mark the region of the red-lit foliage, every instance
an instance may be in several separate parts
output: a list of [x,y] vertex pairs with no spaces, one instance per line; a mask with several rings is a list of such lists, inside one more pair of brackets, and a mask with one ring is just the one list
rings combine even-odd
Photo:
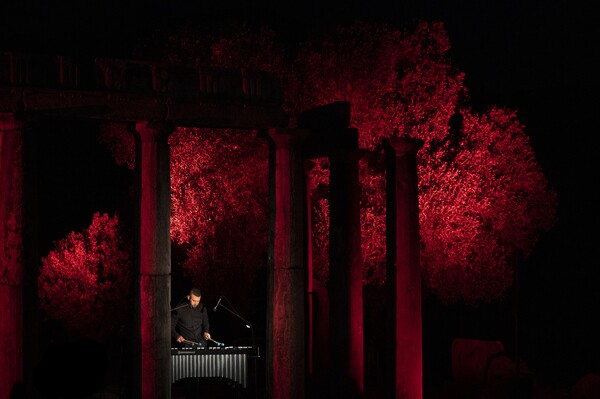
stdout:
[[[197,129],[179,128],[168,138],[171,149],[171,235],[174,243],[186,249],[187,258],[183,262],[184,268],[196,285],[203,286],[208,284],[223,293],[238,293],[248,298],[254,297],[250,291],[258,269],[266,265],[268,190],[268,148],[266,140],[257,138],[255,132],[249,131]],[[232,280],[244,284],[231,284]]]
[[[361,162],[362,209],[361,218],[363,241],[364,277],[366,284],[382,284],[385,278],[384,262],[385,256],[385,181],[381,156],[381,144],[385,138],[393,136],[419,137],[427,141],[434,140],[447,129],[447,122],[453,113],[461,94],[465,93],[462,74],[452,69],[444,54],[449,48],[448,38],[440,24],[422,25],[412,34],[405,34],[400,31],[360,23],[339,29],[326,38],[302,45],[297,58],[297,75],[290,85],[295,109],[299,110],[336,101],[350,101],[352,109],[352,126],[359,128],[359,144],[361,148],[374,151]],[[313,185],[323,187],[327,185],[327,160],[321,159],[313,171]],[[315,253],[315,270],[317,277],[326,279],[328,267],[327,255]],[[329,228],[319,223],[327,223],[328,217],[321,210],[316,212],[320,217],[315,222],[315,232],[326,232]],[[313,204],[324,204],[326,190],[322,188],[313,192]],[[316,249],[327,250],[326,235],[315,240]]]
[[[204,287],[210,283],[224,294],[228,291],[243,291],[245,297],[252,298],[253,283],[258,269],[266,265],[268,186],[268,150],[266,140],[257,138],[256,132],[226,129],[218,130],[191,128],[178,128],[169,137],[171,167],[171,236],[177,253],[184,252],[186,256],[181,265],[194,284]],[[111,125],[104,129],[101,136],[101,142],[108,146],[119,165],[125,165],[133,170],[134,150],[133,138],[122,125]],[[242,286],[232,286],[229,281],[245,281]]]
[[[199,286],[209,286],[223,294],[246,298],[243,313],[253,309],[252,298],[256,298],[255,286],[258,270],[266,267],[268,219],[268,148],[266,140],[256,137],[256,132],[235,130],[185,129],[179,128],[169,139],[171,150],[171,194],[172,210],[171,233],[174,244],[185,250],[186,257],[182,265],[188,276]],[[164,58],[183,63],[239,69],[255,69],[274,73],[280,77],[287,75],[283,48],[277,44],[275,34],[267,29],[252,30],[245,25],[231,31],[192,33],[170,37]]]
[[[297,62],[300,78],[290,84],[297,109],[339,101],[349,101],[352,106],[352,125],[358,128],[360,146],[371,151],[361,163],[362,209],[361,216],[365,283],[380,284],[384,281],[385,231],[385,183],[380,144],[387,137],[414,137],[424,140],[425,144],[418,154],[419,198],[422,247],[422,265],[426,287],[446,301],[464,300],[469,303],[491,300],[502,296],[512,282],[511,255],[518,250],[528,253],[532,248],[540,231],[547,230],[554,222],[557,195],[547,187],[547,182],[535,159],[527,137],[514,111],[493,108],[485,115],[478,115],[467,106],[468,93],[463,81],[464,75],[453,68],[447,55],[450,44],[442,23],[421,24],[413,34],[405,34],[395,30],[361,24],[338,30],[323,40],[305,45],[299,53]],[[321,207],[314,231],[319,235],[326,231],[326,190],[313,190],[313,204]],[[314,187],[327,186],[327,162],[321,160],[313,171]],[[317,276],[325,277],[327,256],[315,254]],[[326,249],[323,235],[316,240],[322,244],[315,249]]]
[[[529,254],[540,232],[549,229],[555,221],[556,199],[536,161],[526,134],[514,111],[495,107],[481,115],[468,106],[468,91],[464,84],[464,74],[452,67],[448,54],[451,44],[441,23],[423,23],[412,33],[360,23],[336,31],[329,36],[301,45],[295,57],[284,56],[272,33],[266,30],[254,32],[247,29],[221,36],[210,42],[188,36],[170,42],[168,59],[205,61],[209,65],[263,69],[277,74],[282,80],[286,98],[285,106],[293,121],[298,112],[335,101],[349,101],[352,106],[352,126],[359,128],[359,147],[370,151],[361,162],[361,217],[365,284],[383,284],[385,276],[385,181],[381,143],[388,137],[415,137],[425,142],[418,154],[419,197],[422,250],[421,258],[425,287],[445,301],[462,300],[472,304],[501,297],[512,282],[511,257],[517,251]],[[183,267],[198,279],[206,279],[208,269],[214,271],[213,279],[239,265],[258,266],[261,260],[249,262],[252,256],[264,256],[266,212],[266,150],[253,138],[232,132],[179,129],[171,139],[173,220],[172,234],[175,244],[185,245],[189,258]],[[318,159],[311,173],[314,265],[315,278],[325,282],[328,277],[328,167],[326,159]]]
[[118,217],[95,213],[89,227],[81,232],[71,232],[64,238],[55,243],[55,247],[42,260],[42,266],[38,280],[38,289],[42,307],[51,318],[62,321],[68,328],[90,338],[102,338],[112,329],[122,323],[127,313],[126,304],[131,302],[128,297],[133,273],[130,257],[130,249],[120,232]]
[[106,146],[113,156],[117,165],[122,166],[126,166],[129,170],[134,170],[135,164],[135,148],[134,135],[127,130],[127,126],[122,123],[104,123],[101,127],[101,133],[99,136],[98,141],[105,146]]
[[284,75],[290,66],[286,61],[286,50],[278,41],[276,35],[272,30],[267,28],[253,29],[246,25],[228,25],[224,24],[219,32],[215,31],[214,27],[209,27],[207,31],[204,27],[197,27],[193,29],[186,28],[181,31],[175,32],[168,36],[158,45],[162,47],[161,58],[173,63],[238,69],[242,68],[253,69]]
[[463,110],[462,130],[446,141],[438,143],[440,148],[431,148],[423,156],[434,155],[430,168],[420,168],[419,197],[422,244],[422,261],[428,286],[443,298],[450,300],[464,299],[469,302],[495,298],[511,285],[514,271],[511,260],[517,250],[529,255],[540,232],[549,229],[554,222],[556,194],[547,188],[547,182],[535,158],[526,135],[514,112],[493,107],[486,115],[477,115]]

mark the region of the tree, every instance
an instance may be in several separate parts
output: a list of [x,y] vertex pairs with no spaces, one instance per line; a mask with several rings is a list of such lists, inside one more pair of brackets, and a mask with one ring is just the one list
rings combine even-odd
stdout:
[[[423,23],[411,34],[384,27],[359,23],[335,31],[329,37],[302,45],[296,63],[299,73],[290,84],[295,110],[337,101],[349,101],[352,106],[352,125],[359,129],[359,147],[372,151],[361,163],[362,209],[361,219],[363,239],[364,279],[367,284],[382,284],[385,277],[385,224],[384,171],[380,145],[386,137],[412,137],[422,139],[425,144],[418,154],[419,196],[423,272],[426,288],[448,302],[463,300],[471,304],[501,298],[513,280],[510,262],[515,251],[531,252],[539,233],[553,226],[556,209],[556,193],[550,188],[535,158],[522,124],[518,121],[515,111],[494,107],[480,116],[468,106],[468,91],[464,84],[464,74],[453,68],[447,55],[451,45],[442,23]],[[316,250],[326,251],[327,216],[327,161],[321,159],[313,171],[314,194],[313,203],[318,207],[315,231],[319,235]],[[322,253],[315,268],[321,278],[326,277],[327,257]]]
[[[486,113],[476,113],[469,104],[469,94],[464,82],[464,74],[452,66],[448,54],[450,43],[442,23],[422,23],[411,33],[384,26],[357,23],[339,29],[326,36],[301,44],[295,56],[285,53],[270,30],[251,31],[246,27],[223,34],[210,43],[188,36],[170,42],[173,59],[197,58],[213,66],[263,69],[279,76],[285,91],[285,107],[293,122],[298,113],[312,107],[338,101],[350,101],[352,108],[352,126],[359,128],[359,146],[368,152],[361,162],[361,217],[365,284],[381,285],[385,278],[385,175],[382,150],[383,139],[391,137],[410,137],[422,139],[425,144],[418,154],[419,196],[423,275],[426,289],[448,302],[463,300],[472,304],[502,297],[513,280],[510,260],[516,251],[529,254],[540,234],[555,223],[557,198],[537,163],[523,126],[514,110],[491,106]],[[246,231],[258,232],[265,228],[266,209],[264,184],[250,184],[263,178],[259,173],[244,176],[242,171],[263,171],[266,158],[259,144],[231,131],[218,132],[180,128],[171,141],[172,159],[173,237],[176,243],[188,246],[187,272],[209,268],[211,262],[225,271],[224,259],[213,255],[221,243],[217,240],[208,242],[221,231],[240,231],[226,215],[233,215],[244,223]],[[328,277],[328,165],[326,159],[317,159],[311,175],[315,278],[325,282]],[[259,233],[243,237],[244,243],[255,249],[248,253],[258,254],[265,236]],[[243,201],[236,201],[235,186],[243,187]],[[246,240],[259,240],[251,244]]]
[[131,302],[128,297],[131,285],[132,269],[129,245],[122,236],[117,215],[110,217],[106,214],[95,213],[89,227],[81,232],[71,232],[64,238],[56,242],[53,249],[42,260],[42,266],[38,280],[38,289],[41,305],[51,318],[62,321],[68,328],[90,338],[102,338],[114,328],[124,321],[128,311],[126,304]]
[[[254,298],[252,290],[257,271],[266,264],[268,219],[267,215],[268,203],[268,149],[266,140],[257,138],[255,132],[247,131],[178,128],[169,138],[171,149],[171,236],[175,244],[185,249],[186,258],[181,265],[196,284],[200,285],[207,280],[224,292],[240,294],[247,298]],[[232,285],[230,281],[244,283]]]

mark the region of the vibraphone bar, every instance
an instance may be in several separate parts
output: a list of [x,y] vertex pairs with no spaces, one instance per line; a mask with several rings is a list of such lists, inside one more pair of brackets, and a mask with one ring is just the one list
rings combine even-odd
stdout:
[[248,356],[258,356],[258,352],[255,347],[245,346],[240,347],[210,347],[188,348],[172,348],[171,353],[171,381],[172,383],[184,378],[195,377],[203,378],[210,377],[225,378],[240,384],[243,388],[247,388],[248,360]]

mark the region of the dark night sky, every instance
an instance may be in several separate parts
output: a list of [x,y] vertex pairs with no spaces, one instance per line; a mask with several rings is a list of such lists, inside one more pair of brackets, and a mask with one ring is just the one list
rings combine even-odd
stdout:
[[132,45],[159,31],[183,22],[205,23],[247,20],[255,24],[268,23],[288,40],[293,41],[324,30],[338,23],[360,18],[373,21],[388,21],[403,27],[418,18],[444,21],[450,35],[453,64],[467,73],[466,83],[472,95],[474,105],[483,109],[490,104],[501,104],[518,109],[539,159],[552,184],[560,194],[559,223],[554,230],[545,235],[522,275],[520,301],[523,313],[523,326],[529,328],[524,341],[530,352],[545,353],[546,359],[558,369],[578,362],[580,368],[593,368],[600,373],[600,330],[595,325],[600,319],[593,311],[600,303],[600,274],[594,249],[598,238],[597,188],[598,178],[592,167],[593,138],[597,134],[598,92],[600,85],[598,56],[600,6],[556,1],[513,0],[497,1],[398,0],[394,2],[311,0],[304,2],[292,2],[225,0],[83,1],[22,0],[0,4],[0,50],[73,54],[93,54],[129,57]]

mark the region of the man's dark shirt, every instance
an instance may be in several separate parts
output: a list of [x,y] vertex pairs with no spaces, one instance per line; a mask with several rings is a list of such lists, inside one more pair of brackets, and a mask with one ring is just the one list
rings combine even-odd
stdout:
[[189,305],[173,312],[171,319],[171,331],[173,339],[177,339],[181,335],[187,340],[206,346],[206,342],[202,336],[204,332],[209,332],[209,327],[208,310],[203,304],[199,304],[196,308],[193,308]]

